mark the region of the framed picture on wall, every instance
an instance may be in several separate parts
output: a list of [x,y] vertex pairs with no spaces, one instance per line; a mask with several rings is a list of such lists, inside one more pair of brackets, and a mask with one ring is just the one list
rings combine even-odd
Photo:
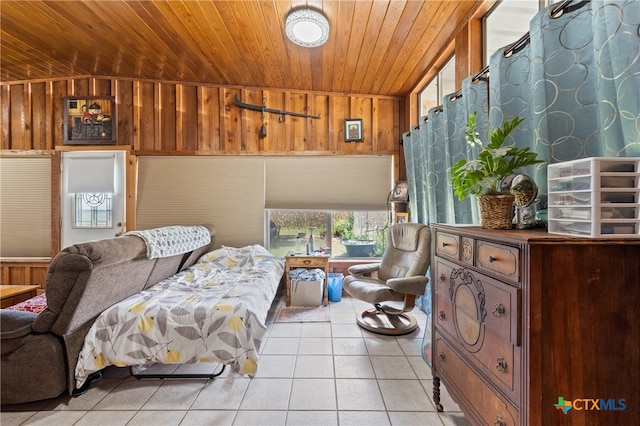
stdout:
[[110,96],[96,97],[69,97],[64,97],[64,145],[112,145],[116,143],[116,135],[115,126],[116,122],[115,111],[115,98]]
[[345,142],[359,141],[363,141],[363,136],[362,119],[345,119],[344,124],[344,128]]
[[394,223],[398,224],[403,223],[408,223],[409,219],[409,214],[400,212],[401,213],[395,213],[395,218]]
[[398,181],[395,185],[392,191],[389,196],[389,202],[408,202],[408,185],[407,181]]

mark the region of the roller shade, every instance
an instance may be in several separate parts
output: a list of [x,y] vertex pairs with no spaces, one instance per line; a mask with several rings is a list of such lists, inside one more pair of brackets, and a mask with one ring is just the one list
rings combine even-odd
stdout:
[[114,156],[111,155],[106,157],[92,157],[88,156],[68,158],[66,165],[68,168],[68,193],[114,193],[115,189],[114,181],[115,169]]
[[139,157],[137,216],[137,229],[147,229],[161,226],[176,225],[213,224],[216,228],[215,245],[242,246],[250,244],[262,243],[264,236],[264,160],[260,157],[192,157],[184,156],[158,157]]
[[392,156],[348,156],[328,157],[269,157],[265,158],[266,178],[266,208],[277,209],[352,210],[387,210],[387,196],[392,188]]
[[51,253],[51,161],[50,157],[0,157],[0,191],[2,198],[0,205],[0,256],[5,257],[49,257]]
[[386,200],[392,186],[392,156],[299,157],[274,157],[226,156],[216,157],[194,156],[140,156],[138,162],[137,230],[172,225],[211,224],[216,227],[215,245],[239,246],[264,242],[264,208],[331,210],[387,210]]

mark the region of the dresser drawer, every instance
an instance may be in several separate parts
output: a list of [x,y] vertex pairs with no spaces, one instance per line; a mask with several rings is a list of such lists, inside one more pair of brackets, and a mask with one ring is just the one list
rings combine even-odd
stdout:
[[[453,305],[452,311],[465,312],[469,319],[473,318],[484,327],[489,329],[504,340],[519,346],[521,342],[520,322],[521,300],[521,289],[503,283],[472,270],[445,260],[436,258],[434,268],[436,301],[440,299]],[[453,320],[453,313],[446,317]],[[440,314],[436,308],[436,315]]]
[[453,315],[453,306],[447,301],[438,298],[435,319],[438,330],[450,335],[450,339],[455,342],[461,352],[466,353],[474,360],[474,364],[488,376],[491,377],[496,386],[502,388],[507,395],[514,396],[517,368],[519,364],[519,348],[497,336],[490,330],[483,328],[476,346],[470,347],[461,343],[460,336]]
[[519,372],[520,360],[520,354],[519,349],[509,342],[503,340],[489,330],[485,330],[481,347],[477,352],[469,354],[477,361],[476,363],[484,374],[491,378],[493,383],[504,391],[509,397],[514,398],[517,390],[516,383],[516,376]]
[[[513,405],[503,398],[472,369],[468,365],[460,356],[456,350],[451,346],[436,332],[434,339],[434,376],[442,379],[450,393],[459,404],[467,406],[478,421],[471,423],[510,425],[520,425],[520,420],[519,412]],[[466,398],[462,401],[455,396],[466,396],[472,394],[473,398]]]
[[460,339],[454,323],[453,308],[451,301],[438,295],[435,299],[436,303],[434,313],[434,319],[437,328],[445,330],[450,334],[453,339]]
[[435,251],[437,255],[442,255],[447,257],[452,258],[457,260],[459,258],[460,242],[460,237],[456,235],[452,234],[444,233],[440,232],[436,232],[435,241]]
[[485,376],[490,377],[493,383],[511,397],[515,397],[516,386],[516,377],[519,367],[519,348],[495,333],[483,324],[476,321],[474,317],[459,306],[452,306],[450,302],[438,297],[436,304],[435,318],[437,330],[451,336],[450,340],[455,347],[469,359]]
[[476,240],[475,265],[484,272],[508,279],[515,283],[519,283],[520,276],[519,271],[519,248],[489,242],[480,240]]
[[434,288],[438,295],[451,301],[452,299],[450,278],[454,267],[452,264],[447,263],[436,258],[433,273],[436,282]]
[[496,281],[484,276],[479,275],[478,279],[483,287],[485,295],[486,327],[501,338],[512,343],[517,346],[521,346],[521,329],[520,325],[521,311],[521,289],[510,286]]

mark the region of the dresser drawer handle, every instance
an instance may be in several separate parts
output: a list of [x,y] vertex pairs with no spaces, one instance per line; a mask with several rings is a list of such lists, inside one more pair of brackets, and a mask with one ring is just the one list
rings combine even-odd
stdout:
[[445,312],[443,311],[439,311],[438,318],[440,321],[444,321],[446,317]]
[[443,241],[441,245],[443,248],[447,246],[448,244],[447,243]]
[[506,423],[500,414],[497,414],[494,422],[494,426],[506,426]]
[[438,357],[441,362],[445,362],[446,361],[446,357],[444,352],[440,352],[438,356]]
[[491,263],[492,263],[496,261],[498,259],[492,256],[489,256],[488,260],[490,264]]
[[496,367],[498,371],[502,373],[506,373],[507,368],[507,364],[504,358],[502,357],[498,357],[497,360]]
[[447,279],[446,278],[444,274],[441,274],[438,279],[438,281],[442,283],[443,282]]
[[307,265],[311,264],[311,260],[310,260],[306,259],[308,260],[303,260],[303,264],[306,265]]
[[498,318],[501,318],[504,314],[505,316],[506,311],[505,306],[500,303],[495,305],[495,309],[493,311],[493,315]]

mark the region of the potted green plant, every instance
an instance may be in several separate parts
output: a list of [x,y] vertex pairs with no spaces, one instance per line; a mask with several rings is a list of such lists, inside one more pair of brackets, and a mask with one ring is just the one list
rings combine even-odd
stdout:
[[504,178],[515,173],[520,168],[543,162],[527,147],[517,147],[513,145],[503,146],[507,137],[524,119],[519,117],[504,121],[501,127],[489,131],[489,143],[484,147],[475,125],[476,114],[473,112],[465,129],[465,138],[471,147],[479,150],[476,160],[461,159],[451,167],[451,173],[454,191],[461,201],[471,195],[478,195],[483,227],[494,229],[507,229],[511,227],[511,207],[513,203],[513,195],[501,192],[500,184]]

